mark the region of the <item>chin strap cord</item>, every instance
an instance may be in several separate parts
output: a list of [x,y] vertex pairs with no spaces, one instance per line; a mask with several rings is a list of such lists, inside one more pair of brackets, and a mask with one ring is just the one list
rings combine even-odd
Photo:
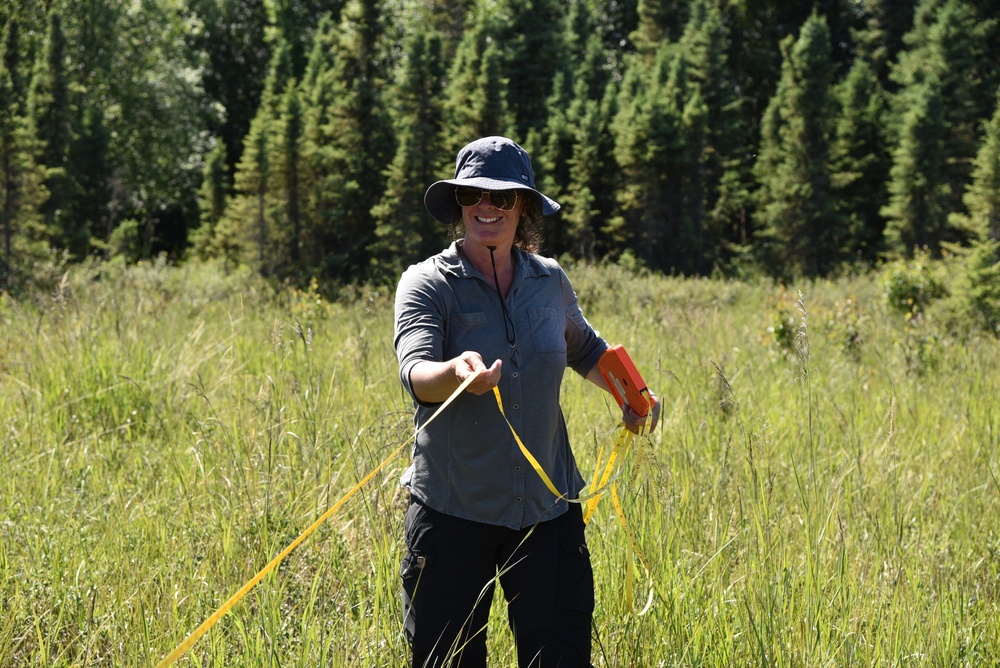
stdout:
[[495,285],[500,302],[503,314],[506,340],[512,348],[516,346],[516,333],[512,317],[508,309],[500,287],[496,265],[494,254],[496,249],[496,246],[489,246],[490,256]]

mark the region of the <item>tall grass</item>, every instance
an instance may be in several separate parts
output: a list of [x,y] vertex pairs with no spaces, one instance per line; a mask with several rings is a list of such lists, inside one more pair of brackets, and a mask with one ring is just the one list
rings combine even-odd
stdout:
[[[594,663],[598,666],[706,666],[983,665],[1000,663],[1000,348],[995,338],[949,334],[932,313],[908,321],[888,312],[875,276],[793,286],[644,276],[614,267],[570,267],[586,315],[610,341],[623,343],[664,405],[662,429],[633,448],[618,486],[640,549],[632,608],[626,596],[628,540],[606,496],[588,529],[597,587]],[[274,289],[249,275],[150,265],[80,269],[55,292],[24,303],[0,296],[0,437],[5,455],[0,490],[0,666],[153,666],[412,432],[410,403],[399,386],[392,346],[390,290],[354,291],[329,299],[314,289]],[[180,666],[404,666],[407,652],[401,631],[397,575],[405,497],[397,485],[406,456],[390,465],[245,597],[180,660]],[[589,475],[617,420],[607,398],[573,375],[564,382],[564,408],[581,466]],[[502,605],[495,603],[489,632],[493,666],[515,665]]]

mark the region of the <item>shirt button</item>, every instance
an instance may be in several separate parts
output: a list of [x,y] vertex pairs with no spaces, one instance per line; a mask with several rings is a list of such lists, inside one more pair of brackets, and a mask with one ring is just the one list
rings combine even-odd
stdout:
[[521,470],[521,466],[520,465],[516,465],[515,467],[515,471],[518,472],[522,471]]
[[520,375],[516,371],[512,373],[512,377],[515,378],[516,378]]
[[514,498],[517,503],[521,503],[522,501],[522,497],[518,496]]
[[512,407],[516,410],[517,409],[519,408],[519,404],[515,403]]

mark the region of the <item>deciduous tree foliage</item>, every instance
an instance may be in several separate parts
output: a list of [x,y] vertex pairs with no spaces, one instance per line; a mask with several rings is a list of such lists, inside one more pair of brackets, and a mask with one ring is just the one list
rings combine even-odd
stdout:
[[76,259],[92,254],[219,256],[277,278],[392,282],[404,265],[439,248],[449,234],[421,208],[423,189],[435,179],[450,176],[457,148],[479,135],[507,133],[532,152],[538,183],[564,206],[548,223],[546,252],[598,261],[630,257],[652,270],[688,274],[757,270],[778,276],[819,275],[925,246],[934,254],[945,244],[975,242],[990,215],[986,151],[1000,74],[1000,4],[995,0],[822,0],[814,4],[756,0],[615,1],[216,0],[21,0],[0,5],[3,42],[4,267],[7,289],[18,290],[18,271],[57,249]]
[[187,39],[189,47],[200,62],[202,70],[201,77],[205,95],[205,127],[212,136],[218,137],[227,148],[226,163],[231,174],[239,159],[243,143],[260,98],[270,59],[270,46],[265,36],[268,23],[268,15],[264,0],[189,0],[187,7],[190,29]]

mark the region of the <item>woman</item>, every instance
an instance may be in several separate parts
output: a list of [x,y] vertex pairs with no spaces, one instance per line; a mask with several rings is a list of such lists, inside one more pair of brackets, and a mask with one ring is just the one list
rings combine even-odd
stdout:
[[[564,499],[577,499],[585,484],[573,456],[559,402],[561,380],[567,366],[607,391],[596,363],[608,346],[583,316],[567,276],[555,261],[537,255],[541,216],[558,212],[559,205],[536,189],[530,159],[522,147],[504,137],[485,137],[466,145],[457,156],[455,178],[434,183],[425,192],[424,205],[443,224],[460,226],[464,234],[446,250],[404,271],[398,286],[395,305],[395,342],[402,382],[414,400],[418,427],[473,373],[480,374],[445,411],[417,435],[412,463],[401,479],[412,495],[405,522],[406,553],[401,566],[405,630],[412,649],[412,666],[486,666],[486,622],[497,579],[501,582],[520,666],[579,668],[590,666],[590,625],[594,605],[593,578],[580,505]],[[498,387],[512,427],[565,498],[556,498],[523,455],[497,406],[492,388]],[[638,430],[646,420],[625,407],[624,418],[630,429]],[[654,401],[650,429],[655,428],[660,406]]]

